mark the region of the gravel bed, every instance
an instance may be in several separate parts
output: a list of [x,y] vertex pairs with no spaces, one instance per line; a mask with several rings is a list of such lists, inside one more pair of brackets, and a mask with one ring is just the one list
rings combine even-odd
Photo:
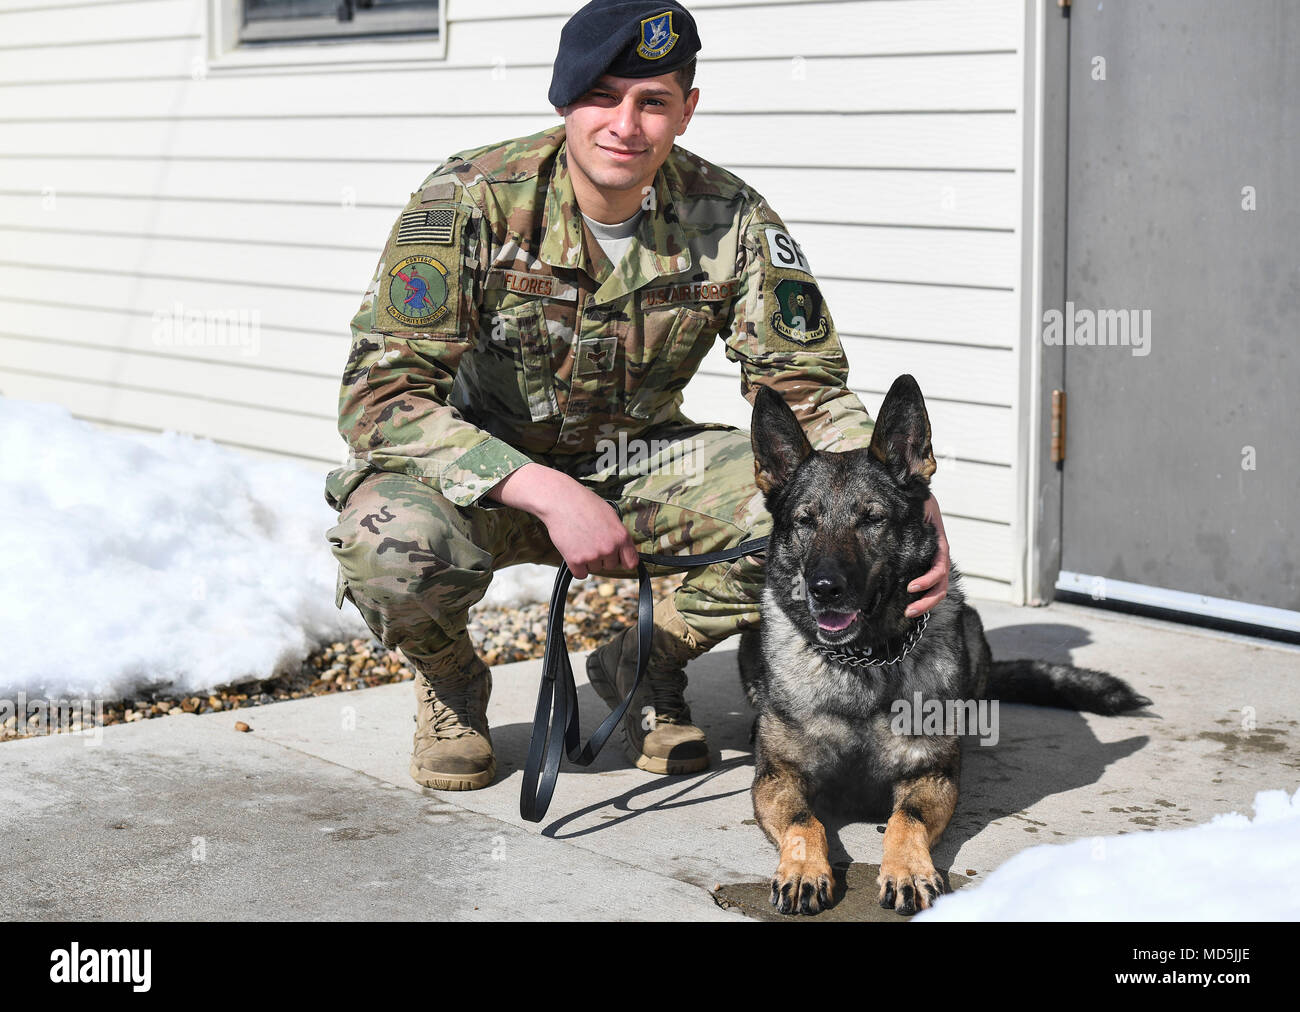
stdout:
[[[370,637],[330,644],[304,658],[298,671],[272,679],[244,681],[200,695],[178,695],[162,690],[131,699],[104,702],[103,722],[105,726],[166,716],[175,711],[200,714],[244,709],[279,701],[354,690],[413,679],[414,674],[399,652],[385,649],[377,639]],[[592,649],[635,622],[638,584],[635,580],[592,577],[570,589],[564,630],[570,652]],[[547,602],[515,608],[475,608],[470,613],[469,631],[480,657],[490,666],[544,656]],[[29,737],[45,732],[19,728],[16,715],[0,726],[0,741]],[[679,574],[655,579],[655,599],[675,589],[684,578]],[[238,730],[249,730],[246,721],[236,725]]]

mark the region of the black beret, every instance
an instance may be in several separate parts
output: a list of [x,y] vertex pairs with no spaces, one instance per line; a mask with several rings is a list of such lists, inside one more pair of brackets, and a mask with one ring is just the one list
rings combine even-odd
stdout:
[[690,62],[701,48],[696,26],[689,12],[673,0],[646,2],[639,0],[592,0],[573,15],[563,27],[548,97],[553,106],[564,107],[579,99],[604,74],[620,77],[641,78],[667,74]]

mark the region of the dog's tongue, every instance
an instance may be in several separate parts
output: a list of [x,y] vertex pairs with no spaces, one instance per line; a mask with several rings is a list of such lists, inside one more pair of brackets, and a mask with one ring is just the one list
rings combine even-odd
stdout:
[[822,613],[817,619],[819,627],[823,630],[831,632],[841,631],[848,627],[855,619],[858,613],[856,611],[849,613]]

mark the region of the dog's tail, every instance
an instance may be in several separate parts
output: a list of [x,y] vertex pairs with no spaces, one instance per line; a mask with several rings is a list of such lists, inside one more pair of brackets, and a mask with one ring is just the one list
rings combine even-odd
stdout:
[[1007,660],[991,662],[987,694],[992,699],[1113,715],[1151,705],[1152,700],[1139,694],[1125,681],[1102,671],[1036,660]]

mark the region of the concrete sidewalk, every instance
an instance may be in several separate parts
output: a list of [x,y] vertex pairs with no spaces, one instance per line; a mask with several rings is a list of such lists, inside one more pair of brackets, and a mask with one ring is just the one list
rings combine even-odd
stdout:
[[[710,772],[666,779],[630,769],[615,741],[587,771],[566,766],[544,825],[527,824],[518,817],[518,793],[540,670],[538,660],[497,667],[490,715],[499,766],[497,782],[483,791],[439,794],[417,787],[407,773],[414,703],[409,683],[205,716],[181,715],[106,728],[97,747],[76,734],[23,740],[0,745],[0,856],[10,886],[0,894],[0,917],[8,919],[745,919],[713,901],[714,886],[764,883],[775,867],[775,853],[751,819],[750,711],[737,684],[734,651],[722,647],[689,666],[691,710],[716,751]],[[1142,715],[1111,718],[1011,705],[1000,708],[1000,742],[993,748],[967,743],[958,813],[935,851],[936,864],[979,882],[1009,857],[1029,846],[1108,834],[1190,826],[1232,809],[1248,812],[1256,790],[1297,787],[1300,649],[1067,605],[1030,610],[977,600],[996,657],[1035,656],[1110,670],[1155,701]],[[875,823],[830,826],[833,862],[878,863],[881,839]],[[575,655],[585,736],[605,714]],[[860,869],[854,868],[842,911],[871,911]],[[236,719],[250,723],[252,734],[233,731]]]

